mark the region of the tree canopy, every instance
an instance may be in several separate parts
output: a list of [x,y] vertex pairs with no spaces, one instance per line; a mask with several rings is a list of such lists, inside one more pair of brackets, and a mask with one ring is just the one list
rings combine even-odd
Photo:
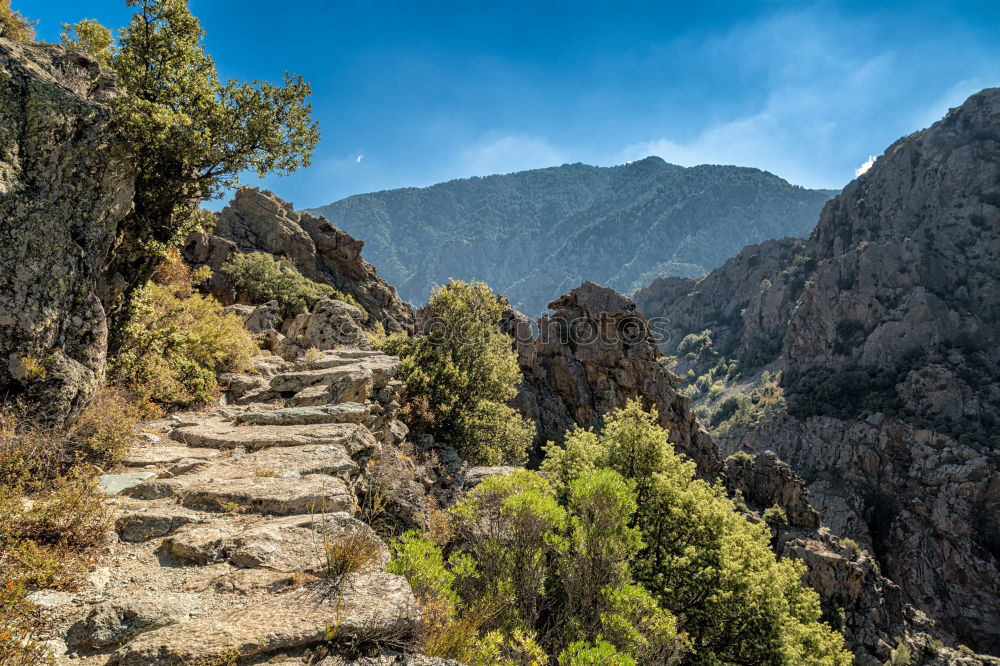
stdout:
[[424,312],[425,332],[412,338],[402,334],[391,335],[384,346],[385,351],[400,356],[403,362],[401,374],[407,385],[410,398],[406,415],[411,427],[455,448],[466,459],[475,464],[516,463],[522,461],[534,435],[534,428],[506,403],[516,396],[521,375],[510,339],[498,329],[497,323],[508,306],[504,299],[495,295],[486,284],[452,281],[434,292]]
[[[100,62],[117,73],[125,93],[114,102],[114,125],[136,167],[135,209],[119,230],[119,247],[108,267],[110,278],[125,286],[109,296],[129,295],[133,289],[144,284],[168,251],[199,225],[198,206],[201,201],[221,195],[224,190],[238,185],[240,172],[288,174],[308,164],[319,137],[318,125],[311,119],[310,86],[299,76],[286,74],[282,83],[220,81],[214,61],[203,46],[204,31],[185,0],[126,0],[136,11],[128,25],[120,30],[115,41],[108,30],[90,19],[65,28],[63,44],[92,53]],[[128,302],[104,303],[114,310]]]

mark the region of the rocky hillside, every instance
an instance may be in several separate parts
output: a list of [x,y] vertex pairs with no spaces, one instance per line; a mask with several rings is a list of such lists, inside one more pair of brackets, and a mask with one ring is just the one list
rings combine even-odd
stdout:
[[291,205],[269,192],[256,189],[242,189],[218,216],[213,233],[195,233],[190,236],[184,248],[185,259],[193,265],[210,267],[214,272],[207,288],[225,304],[249,303],[245,294],[240,294],[220,268],[238,253],[262,252],[287,261],[308,278],[330,286],[353,298],[370,317],[372,322],[379,322],[389,331],[412,330],[413,310],[401,301],[395,289],[378,275],[375,268],[360,257],[364,243],[335,227],[327,219],[295,211]]
[[366,241],[368,257],[408,302],[425,303],[431,287],[445,283],[449,278],[482,280],[509,297],[516,308],[531,313],[541,313],[546,303],[588,278],[627,293],[661,275],[699,276],[724,262],[746,244],[786,236],[802,236],[809,232],[821,207],[833,192],[803,189],[757,169],[717,166],[679,167],[654,157],[606,169],[579,164],[503,175],[452,181],[425,188],[410,188],[355,196],[315,209],[348,232]]
[[548,305],[555,313],[539,318],[535,334],[528,318],[512,310],[501,324],[513,338],[524,380],[514,405],[538,425],[539,443],[555,439],[573,426],[599,427],[603,415],[638,396],[647,405],[655,407],[674,447],[695,461],[699,475],[707,479],[723,479],[729,491],[746,504],[745,513],[749,520],[759,522],[770,507],[779,506],[788,518],[788,525],[776,530],[772,546],[778,555],[801,560],[808,569],[804,580],[820,594],[825,620],[842,631],[858,666],[880,666],[891,658],[894,649],[903,644],[916,662],[924,664],[982,664],[980,658],[968,658],[941,645],[934,636],[951,635],[905,601],[901,588],[883,574],[872,555],[823,526],[805,482],[771,451],[722,459],[720,448],[695,415],[690,399],[678,391],[682,379],[663,366],[664,358],[655,347],[652,328],[630,299],[592,283],[586,283]]
[[[1000,654],[1000,443],[995,432],[1000,420],[1000,274],[1000,88],[981,91],[939,122],[890,146],[872,168],[827,204],[812,235],[806,241],[776,241],[750,247],[702,280],[660,279],[636,295],[645,315],[668,318],[669,339],[662,347],[706,386],[693,388],[725,451],[773,449],[805,477],[824,523],[873,552],[887,576],[899,583],[907,600],[939,621],[939,626],[973,648]],[[781,372],[779,396],[765,399],[750,383],[764,369]],[[719,390],[702,391],[717,380]]]

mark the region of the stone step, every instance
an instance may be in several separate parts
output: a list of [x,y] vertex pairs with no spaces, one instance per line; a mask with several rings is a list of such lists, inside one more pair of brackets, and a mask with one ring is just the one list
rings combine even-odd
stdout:
[[220,663],[223,658],[236,660],[307,647],[326,640],[354,638],[359,644],[367,640],[410,637],[417,628],[420,612],[408,582],[402,577],[385,573],[352,574],[340,581],[330,581],[280,594],[242,609],[190,620],[142,634],[115,654],[110,663],[120,666],[163,666],[190,663]]
[[194,484],[184,489],[182,499],[183,506],[213,510],[241,510],[267,514],[284,515],[330,512],[353,512],[355,501],[344,481],[336,477],[320,474],[311,474],[296,478],[271,478],[267,477],[226,479]]
[[280,426],[276,425],[242,426],[220,423],[209,423],[174,429],[171,433],[171,438],[192,446],[228,449],[240,447],[250,450],[311,444],[342,445],[352,456],[361,451],[374,448],[376,443],[371,433],[362,425],[347,423],[337,423],[312,426]]
[[331,385],[343,379],[349,379],[355,376],[359,378],[372,377],[372,372],[352,363],[336,367],[287,372],[276,375],[270,379],[270,387],[272,391],[285,392],[299,392],[306,388],[318,385]]
[[231,523],[191,526],[179,530],[164,542],[168,551],[177,558],[199,564],[226,561],[239,568],[264,568],[286,573],[301,572],[322,575],[327,566],[326,547],[343,542],[346,537],[371,550],[358,552],[369,559],[360,565],[360,571],[382,571],[389,563],[389,551],[386,545],[369,526],[344,512],[286,517],[261,522],[248,527],[240,527]]
[[121,462],[125,467],[142,467],[150,465],[160,466],[165,465],[189,458],[200,459],[208,459],[217,457],[221,454],[218,449],[181,446],[143,446],[131,449],[124,457]]
[[301,425],[347,423],[361,424],[369,417],[370,413],[368,406],[354,402],[346,402],[332,405],[290,407],[280,409],[261,411],[249,411],[235,417],[234,423],[241,425]]
[[126,542],[137,543],[168,535],[186,525],[199,522],[205,518],[204,514],[171,503],[171,504],[142,507],[120,511],[116,519],[115,528],[121,540]]
[[357,472],[358,466],[342,445],[315,445],[269,448],[249,454],[231,458],[205,469],[197,470],[196,477],[207,477],[217,479],[248,479],[248,483],[255,483],[258,477],[296,478],[312,474],[324,474],[337,476],[345,480]]

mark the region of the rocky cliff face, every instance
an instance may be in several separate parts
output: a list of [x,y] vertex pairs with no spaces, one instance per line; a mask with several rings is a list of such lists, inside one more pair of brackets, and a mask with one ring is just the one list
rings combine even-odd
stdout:
[[556,439],[575,424],[585,427],[598,424],[603,413],[622,407],[630,398],[641,397],[646,405],[658,408],[662,425],[670,430],[670,439],[678,451],[688,455],[697,463],[700,474],[706,478],[715,478],[723,468],[718,448],[707,432],[695,418],[688,399],[678,393],[675,387],[679,379],[661,366],[648,322],[637,312],[634,302],[610,289],[588,282],[548,305],[555,313],[538,319],[539,336],[531,340],[529,321],[522,315],[512,314],[505,323],[506,329],[516,335],[519,363],[524,373],[524,381],[516,405],[524,414],[538,422],[539,440]]
[[129,165],[108,132],[110,101],[119,94],[114,78],[88,56],[53,45],[27,44],[0,39],[0,282],[0,394],[6,398],[21,397],[55,422],[72,415],[91,395],[104,373],[108,330],[104,307],[95,292],[102,269],[115,241],[117,228],[132,205],[133,183]]
[[413,325],[412,308],[401,301],[395,289],[378,276],[376,269],[360,257],[364,243],[335,227],[324,218],[297,212],[291,205],[269,192],[244,188],[220,214],[213,234],[192,234],[184,249],[185,258],[191,263],[213,267],[214,275],[208,286],[224,303],[235,303],[238,296],[218,269],[237,252],[264,252],[290,260],[306,277],[327,284],[354,297],[375,321],[381,322],[389,331],[410,330]]
[[658,282],[636,296],[645,315],[669,317],[672,336],[663,350],[676,353],[684,336],[708,328],[721,356],[738,360],[745,378],[766,366],[781,371],[786,406],[755,422],[743,420],[718,438],[724,451],[773,449],[806,479],[824,524],[872,550],[885,574],[900,585],[904,598],[931,616],[950,637],[984,651],[1000,654],[1000,441],[996,434],[1000,418],[1000,274],[1000,88],[981,91],[934,126],[893,143],[871,169],[826,206],[808,241],[769,243],[750,248],[699,282]]

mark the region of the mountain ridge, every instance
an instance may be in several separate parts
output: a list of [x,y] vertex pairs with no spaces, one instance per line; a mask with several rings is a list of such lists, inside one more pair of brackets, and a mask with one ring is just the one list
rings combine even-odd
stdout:
[[[809,232],[824,201],[834,192],[797,187],[773,174],[754,168],[708,165],[681,167],[652,156],[641,160],[611,167],[596,167],[578,163],[507,174],[451,180],[425,188],[407,188],[360,194],[310,210],[366,242],[366,254],[389,282],[396,285],[405,301],[424,302],[431,288],[453,278],[483,280],[509,297],[516,308],[533,313],[541,312],[547,303],[588,278],[627,293],[661,275],[699,276],[726,260],[747,243]],[[675,251],[664,260],[662,249],[674,245]]]

